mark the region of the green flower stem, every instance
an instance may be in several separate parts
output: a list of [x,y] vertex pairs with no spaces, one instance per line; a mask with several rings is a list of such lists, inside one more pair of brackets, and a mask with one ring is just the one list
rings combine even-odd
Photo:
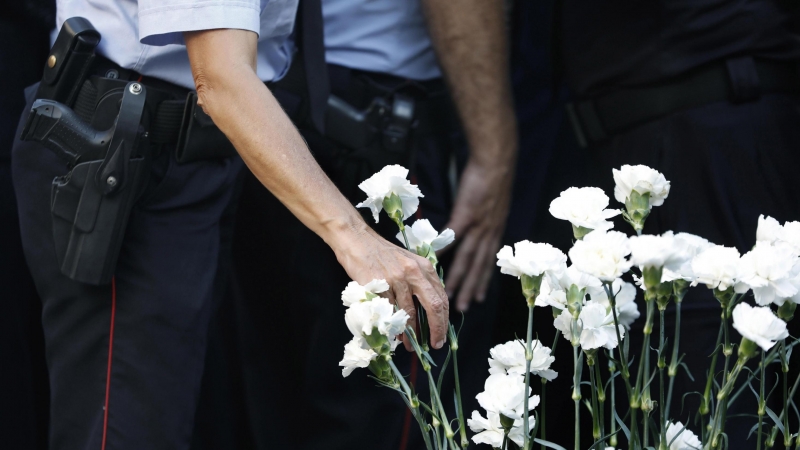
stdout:
[[713,381],[715,375],[717,358],[719,353],[718,349],[722,340],[724,324],[721,322],[717,339],[708,374],[704,392],[703,401],[700,406],[699,413],[702,415],[709,415],[711,408],[711,392]]
[[598,355],[598,360],[595,365],[596,377],[597,384],[596,385],[598,404],[599,420],[601,435],[605,435],[604,407],[606,396],[605,398],[605,394],[602,377],[601,370],[599,366],[599,352]]
[[457,338],[452,325],[449,325],[450,338],[451,342],[451,349],[453,357],[453,366],[454,372],[457,403],[458,408],[457,413],[459,424],[459,429],[461,440],[461,446],[464,448],[468,447],[469,443],[466,433],[466,422],[464,417],[460,384],[457,354],[458,349]]
[[[544,442],[546,439],[546,385],[547,381],[545,378],[541,378],[542,388],[541,397],[540,420],[541,438]],[[561,335],[560,329],[556,331],[553,344],[551,347],[551,354],[555,354],[555,351]],[[546,446],[542,445],[540,450],[546,450]]]
[[762,349],[761,354],[760,381],[760,385],[758,405],[757,415],[758,415],[757,449],[757,450],[761,450],[762,435],[763,417],[766,412],[765,409],[766,405],[765,404],[765,353]]
[[402,223],[402,222],[398,224],[398,226],[403,236],[405,244],[405,248],[410,251],[411,251],[409,242],[407,236],[406,232],[405,227]]
[[747,357],[739,357],[737,361],[730,373],[726,373],[725,382],[717,396],[718,403],[712,424],[712,430],[709,439],[710,448],[715,449],[719,448],[721,441],[720,437],[724,430],[725,416],[727,412],[727,400],[729,395],[732,390],[737,378],[748,359]]
[[[767,440],[767,447],[772,447],[777,436],[778,429],[777,427],[773,427]],[[789,393],[788,398],[794,398],[797,391],[800,386],[800,375],[798,375]],[[788,413],[788,409],[784,408],[779,417],[779,420],[782,422],[784,418]],[[769,358],[767,358],[766,366],[770,364]],[[796,441],[796,445],[800,445],[800,439]]]
[[609,442],[610,446],[616,448],[618,444],[618,441],[616,433],[616,418],[615,397],[616,399],[615,390],[615,380],[613,379],[614,375],[615,377],[616,367],[610,355],[609,358],[609,368],[610,376],[612,377],[610,385],[611,392],[610,397],[611,404],[610,425],[610,435]]
[[[618,346],[620,357],[620,373],[623,379],[631,408],[631,424],[630,431],[631,435],[629,445],[629,449],[635,449],[638,442],[638,428],[636,425],[636,411],[638,408],[637,391],[634,391],[630,382],[630,376],[627,355],[623,348],[622,338],[619,332],[619,321],[617,316],[615,296],[610,282],[604,282],[604,288],[610,301],[614,323],[618,341]],[[614,418],[612,418],[612,427],[615,421]],[[612,382],[612,390],[613,388],[613,380]]]
[[527,298],[528,312],[528,319],[526,341],[526,356],[525,387],[525,391],[523,411],[523,435],[524,437],[523,450],[529,450],[531,446],[529,427],[529,400],[530,378],[530,368],[533,354],[532,349],[532,339],[533,323],[534,303],[535,295]]
[[454,450],[456,446],[453,440],[454,434],[450,426],[450,423],[448,419],[439,394],[436,389],[436,385],[430,370],[429,368],[425,371],[427,375],[431,392],[432,401],[434,409],[438,411],[447,441]]
[[574,430],[574,450],[580,450],[580,402],[581,398],[580,387],[580,370],[579,351],[578,346],[573,346],[574,367],[573,378],[573,389],[572,398],[574,401],[575,425]]
[[672,400],[674,383],[678,368],[679,354],[678,356],[680,337],[681,309],[682,301],[676,295],[676,317],[674,339],[671,362],[668,369],[669,383],[668,392],[666,402],[666,414],[668,419],[670,412],[670,408]]
[[[786,357],[786,352],[785,339],[780,341],[780,348],[781,366],[783,374],[783,409],[788,411],[788,373],[789,369],[788,365],[788,361]],[[792,436],[789,432],[788,414],[785,414],[783,418],[783,426],[785,431],[784,436],[784,445],[786,448],[790,448],[792,443]],[[762,365],[763,363],[763,349],[762,351]]]
[[590,383],[591,387],[592,422],[592,436],[596,443],[603,435],[599,423],[599,413],[597,393],[596,387],[597,383],[595,372],[596,363],[593,358],[587,354],[587,363],[589,367]]
[[419,410],[419,405],[414,398],[411,389],[398,369],[392,360],[390,360],[389,364],[397,379],[407,396],[409,404],[412,414],[419,424],[420,428],[427,450],[433,450],[428,429],[427,431],[428,425]]
[[666,423],[668,419],[665,406],[665,395],[664,370],[666,366],[665,359],[663,355],[665,348],[665,310],[659,306],[660,324],[660,338],[658,356],[658,365],[660,387],[659,392],[660,397],[659,402],[660,414],[659,418],[660,426],[660,433],[659,450],[667,450]]

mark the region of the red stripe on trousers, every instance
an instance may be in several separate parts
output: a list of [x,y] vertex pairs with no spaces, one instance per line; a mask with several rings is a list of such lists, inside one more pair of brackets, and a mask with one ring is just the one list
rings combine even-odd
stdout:
[[112,301],[110,327],[108,355],[107,374],[105,395],[103,428],[102,443],[101,450],[105,450],[106,446],[108,423],[109,398],[111,377],[112,361],[115,315],[116,303],[116,289],[115,278],[112,277]]

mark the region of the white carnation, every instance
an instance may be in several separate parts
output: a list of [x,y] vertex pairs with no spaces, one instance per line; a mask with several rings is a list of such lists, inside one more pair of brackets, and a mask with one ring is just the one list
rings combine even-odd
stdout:
[[399,165],[388,165],[366,180],[359,184],[359,188],[367,194],[368,198],[355,206],[360,207],[369,207],[377,224],[379,220],[379,214],[383,208],[383,200],[394,193],[402,200],[403,221],[407,219],[417,211],[420,197],[424,197],[418,187],[410,183],[407,178],[409,170]]
[[353,304],[345,313],[345,321],[349,329],[354,336],[358,337],[372,335],[373,329],[377,329],[379,333],[391,339],[397,335],[403,333],[406,324],[409,318],[408,314],[404,310],[394,311],[394,306],[389,303],[388,299],[381,297],[377,297],[371,301],[358,303]]
[[378,356],[377,353],[367,346],[362,337],[354,337],[344,348],[344,356],[338,365],[343,367],[342,372],[343,377],[347,377],[357,368],[365,368],[369,366],[370,362]]
[[732,314],[733,320],[733,327],[745,338],[753,342],[766,351],[775,345],[776,341],[784,339],[788,337],[788,333],[786,323],[775,315],[768,306],[760,307],[753,307],[745,303],[739,303],[734,309]]
[[539,395],[530,396],[530,388],[526,393],[525,388],[524,378],[518,375],[508,375],[499,373],[490,375],[485,382],[485,390],[477,395],[476,398],[482,408],[489,412],[500,414],[510,419],[521,419],[526,412],[524,410],[524,399],[526,395],[530,397],[529,402],[529,411],[534,409],[539,403]]
[[[477,444],[486,444],[494,448],[502,448],[505,432],[501,424],[499,414],[488,411],[486,419],[477,411],[473,411],[471,418],[467,419],[467,424],[475,434],[472,438],[473,442]],[[508,436],[509,439],[521,447],[524,443],[523,427],[524,423],[522,419],[516,419],[513,424]],[[535,427],[535,418],[529,417],[529,432]]]
[[510,246],[504,246],[497,254],[498,261],[497,264],[501,269],[501,273],[512,275],[518,277],[525,275],[533,277],[542,275],[546,271],[559,270],[566,261],[566,255],[562,252],[549,244],[543,243],[534,243],[527,240],[515,243],[513,251]]
[[348,284],[342,293],[341,298],[344,305],[348,307],[356,303],[364,302],[370,300],[379,294],[389,290],[389,284],[383,279],[374,279],[363,286],[353,280]]
[[[427,245],[432,251],[437,251],[442,249],[454,241],[455,237],[454,231],[448,228],[440,233],[436,231],[427,219],[418,219],[413,225],[406,227],[406,235],[408,239],[410,250],[420,253],[420,249]],[[402,243],[406,243],[401,231],[395,237]]]
[[793,283],[795,278],[794,268],[798,258],[788,246],[770,244],[765,241],[758,241],[754,249],[744,255],[740,260],[737,281],[735,288],[737,293],[744,293],[752,288],[756,303],[763,306],[773,303],[781,305],[788,299],[794,297],[798,292],[798,287]]
[[574,266],[579,270],[595,277],[603,281],[610,282],[621,276],[630,269],[631,263],[625,258],[630,252],[628,238],[623,233],[615,231],[606,231],[597,230],[588,234],[581,240],[577,241],[569,252],[569,256]]
[[613,223],[607,220],[620,214],[621,210],[612,210],[606,209],[609,204],[609,199],[601,189],[594,187],[587,187],[581,188],[571,187],[561,193],[559,197],[553,200],[550,205],[549,211],[555,218],[569,221],[572,225],[593,230],[597,229],[606,230],[613,228]]
[[624,204],[631,193],[634,190],[641,195],[649,194],[649,202],[650,206],[661,206],[668,195],[670,190],[670,184],[661,173],[649,167],[642,165],[623,165],[619,170],[613,169],[613,176],[615,183],[614,195],[616,200]]
[[735,284],[738,271],[740,256],[739,252],[735,248],[725,247],[719,245],[715,245],[703,251],[693,258],[691,265],[695,278],[693,285],[699,284],[704,284],[710,288],[715,288],[724,291]]
[[696,255],[713,246],[709,241],[701,237],[688,233],[678,233],[673,237],[677,255],[675,259],[682,262],[676,267],[672,266],[664,269],[662,276],[662,282],[667,282],[682,279],[690,282],[694,281],[695,276],[692,267],[692,260]]
[[[590,301],[583,307],[575,324],[569,311],[565,309],[554,321],[554,326],[561,331],[566,339],[571,341],[577,336],[581,346],[585,351],[602,347],[609,349],[615,348],[619,344],[613,321],[613,317],[602,304]],[[619,329],[620,338],[624,336],[625,328],[620,324]]]
[[[490,374],[524,375],[526,366],[525,352],[526,346],[525,341],[519,339],[497,345],[490,350],[489,369]],[[551,349],[545,346],[539,340],[532,340],[533,357],[530,368],[531,373],[551,381],[557,377],[557,373],[549,368],[555,359],[551,354]]]
[[666,431],[666,437],[669,450],[701,450],[702,444],[695,434],[693,433],[680,422],[668,423]]
[[566,294],[559,286],[545,277],[542,281],[539,294],[536,298],[535,302],[535,306],[545,307],[548,306],[554,307],[558,309],[562,309],[566,308],[567,301]]
[[775,244],[787,246],[792,250],[795,255],[800,255],[800,222],[786,222],[782,227],[777,220],[771,217],[761,215],[758,220],[757,237],[757,241],[762,241]]
[[[618,323],[626,328],[630,328],[631,324],[641,316],[635,301],[637,291],[633,284],[625,282],[621,279],[615,279],[611,287],[612,292],[615,296],[615,300]],[[611,303],[605,290],[601,290],[592,295],[592,300],[604,306],[610,315],[611,313]]]

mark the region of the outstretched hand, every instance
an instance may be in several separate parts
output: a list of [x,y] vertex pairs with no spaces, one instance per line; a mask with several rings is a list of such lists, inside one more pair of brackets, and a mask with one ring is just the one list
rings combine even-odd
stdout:
[[460,243],[456,248],[454,261],[448,271],[445,283],[448,295],[457,292],[456,306],[461,311],[465,311],[472,300],[483,301],[495,266],[496,256],[504,230],[509,209],[513,176],[513,166],[483,167],[470,162],[465,169],[462,175],[456,200],[448,227],[453,229]]
[[[416,317],[417,313],[413,297],[417,298],[426,311],[430,330],[430,338],[433,348],[439,349],[445,344],[449,320],[449,305],[447,296],[436,273],[428,260],[386,241],[365,224],[365,228],[354,233],[343,233],[352,235],[339,245],[334,247],[338,261],[352,279],[361,284],[365,284],[371,280],[382,278],[386,280],[390,287],[386,294],[391,302],[404,310],[410,317],[409,324],[419,336]],[[413,351],[413,347],[408,339],[403,339],[407,351]]]

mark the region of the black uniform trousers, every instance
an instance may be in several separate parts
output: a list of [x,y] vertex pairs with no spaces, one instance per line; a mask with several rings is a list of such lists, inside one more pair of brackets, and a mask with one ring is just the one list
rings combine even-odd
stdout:
[[[654,207],[643,232],[650,234],[671,230],[697,234],[716,244],[736,247],[743,254],[754,246],[759,214],[773,216],[781,222],[800,219],[800,187],[797,176],[800,164],[800,98],[786,94],[768,94],[750,102],[736,103],[725,101],[675,113],[618,135],[605,144],[589,147],[590,171],[597,185],[611,195],[613,191],[612,169],[625,164],[644,164],[661,171],[671,183],[670,195],[662,206]],[[702,391],[718,331],[720,307],[708,288],[701,285],[690,290],[683,302],[682,315],[681,353],[686,353],[685,361],[695,379],[693,383],[682,371],[676,380],[676,393]],[[726,428],[730,442],[745,442],[755,418],[731,416]],[[684,421],[697,412],[698,396],[687,396],[684,410],[677,395],[673,400],[672,415]],[[732,414],[755,414],[757,402],[746,392],[732,409]],[[640,349],[643,315],[631,331],[632,349]],[[670,305],[667,314],[667,336],[673,336],[674,305]],[[630,230],[629,225],[619,220],[616,229]],[[740,336],[734,330],[730,341],[738,343]],[[645,306],[640,303],[640,311],[644,316]],[[775,393],[773,400],[779,399],[781,394]],[[699,432],[697,424],[690,428]],[[748,445],[756,445],[752,437]]]
[[[349,450],[396,450],[424,448],[417,424],[396,392],[378,386],[367,370],[357,370],[344,379],[338,364],[343,355],[343,347],[352,337],[344,322],[345,309],[340,300],[341,292],[350,280],[327,245],[298,221],[251,176],[247,176],[237,214],[234,248],[234,299],[237,316],[244,391],[255,449],[275,448]],[[429,220],[440,231],[449,218],[453,195],[448,176],[452,156],[463,163],[465,155],[465,141],[460,130],[445,129],[431,133],[417,133],[413,141],[412,182],[417,183],[425,196],[421,199],[419,216]],[[473,305],[465,316],[459,351],[460,373],[466,414],[477,407],[474,396],[481,391],[488,372],[487,358],[494,316],[494,299],[490,296],[486,303]],[[356,160],[343,160],[336,157],[343,149],[311,128],[300,125],[300,129],[316,158],[353,204],[366,198],[356,184],[381,168]],[[332,93],[360,108],[369,103],[372,97],[364,95],[364,84],[373,85],[376,77],[349,75],[340,77],[332,75]],[[426,376],[411,354],[399,347],[394,358],[400,370],[414,381],[423,400],[428,396]],[[362,210],[366,221],[392,242],[402,246],[396,239],[397,227],[383,214],[377,225],[368,210]],[[452,405],[452,372],[448,372],[442,393],[446,406]],[[459,327],[462,318],[452,307],[451,320]],[[432,352],[440,366],[446,354],[445,350]],[[439,117],[443,124],[455,117]],[[389,80],[397,87],[401,80]],[[455,417],[451,406],[448,417]],[[387,80],[382,75],[379,84]]]
[[51,390],[50,448],[59,450],[84,449],[189,449],[204,362],[209,324],[216,302],[222,297],[224,270],[229,253],[236,186],[244,165],[238,157],[178,165],[171,152],[163,152],[154,160],[149,184],[131,213],[113,282],[105,286],[93,286],[74,281],[60,273],[53,242],[50,215],[50,195],[52,179],[66,173],[66,165],[49,150],[36,143],[16,140],[11,157],[25,256],[43,303],[42,317]]

